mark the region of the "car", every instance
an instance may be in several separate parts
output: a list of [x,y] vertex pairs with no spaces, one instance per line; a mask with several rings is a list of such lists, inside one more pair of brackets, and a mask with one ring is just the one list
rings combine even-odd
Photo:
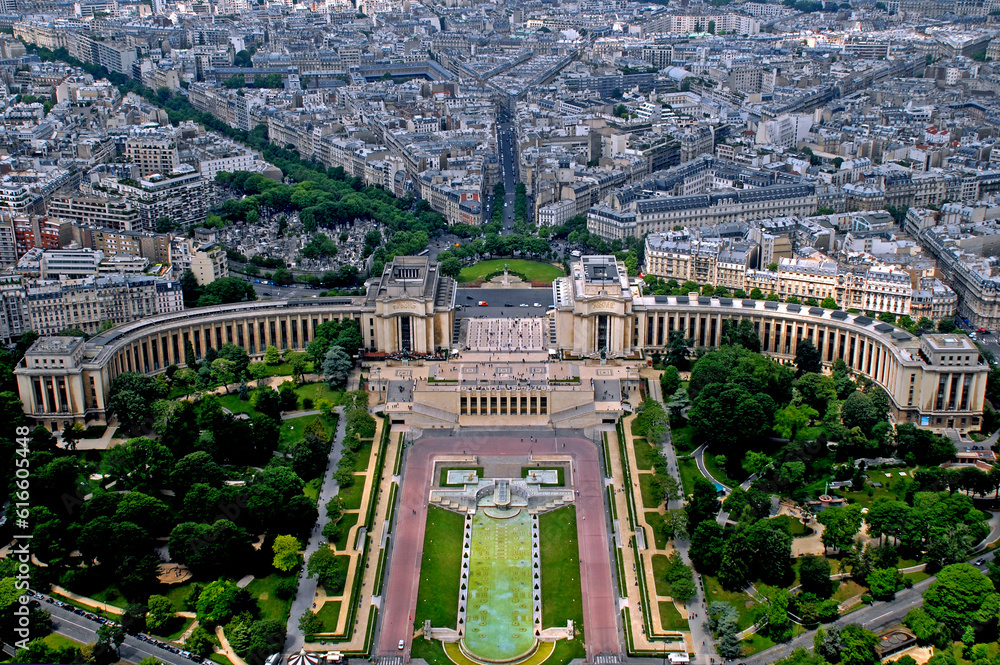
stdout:
[[557,307],[553,304],[549,304],[546,309],[549,310],[555,309]]
[[536,308],[538,308],[542,306],[540,303],[536,302],[531,305]]
[[985,563],[985,559],[981,558],[975,562],[975,565],[980,566],[984,564]]
[[405,649],[405,641],[402,639],[400,639],[397,646],[398,649],[401,650]]
[[467,295],[466,298],[468,300],[472,300],[474,299],[473,296],[469,295]]
[[487,301],[479,301],[477,306],[484,307],[488,305]]
[[505,302],[504,305],[504,307],[513,307],[513,305],[509,302]]
[[526,303],[521,303],[520,302],[519,307],[528,307],[528,304]]

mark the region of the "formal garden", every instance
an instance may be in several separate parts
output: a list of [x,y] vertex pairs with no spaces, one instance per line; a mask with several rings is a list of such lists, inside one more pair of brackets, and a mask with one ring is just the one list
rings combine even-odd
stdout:
[[[347,351],[357,335],[356,323],[329,322],[318,327],[316,337],[304,353],[280,353],[270,346],[261,362],[252,362],[244,350],[228,343],[198,359],[188,347],[186,367],[171,367],[155,377],[125,372],[114,379],[107,406],[117,419],[120,442],[106,449],[77,450],[72,434],[62,446],[42,427],[32,431],[29,458],[33,472],[33,506],[30,513],[35,556],[44,564],[31,566],[32,588],[58,595],[64,590],[109,605],[106,615],[117,615],[125,634],[142,632],[183,643],[186,650],[218,659],[216,629],[221,626],[233,650],[247,662],[256,665],[281,647],[302,561],[300,553],[318,517],[317,494],[340,418],[334,409],[343,406],[345,449],[334,476],[345,490],[326,510],[331,519],[323,535],[342,549],[348,528],[358,521],[354,476],[367,470],[377,424],[367,411],[367,392],[345,393],[343,389],[351,364]],[[35,609],[36,640],[17,658],[22,662],[79,662],[79,648],[93,654],[94,646],[44,643],[47,615]],[[308,572],[333,594],[346,583],[346,565],[337,557],[309,562]],[[13,582],[11,559],[1,562],[4,584]],[[8,423],[23,423],[23,415],[9,407]],[[304,383],[315,367],[325,380]],[[115,648],[95,651],[114,662]],[[0,393],[4,406],[14,406],[10,393]],[[266,376],[288,377],[274,388]],[[174,396],[194,387],[193,399]],[[123,635],[106,635],[107,646]],[[8,607],[15,599],[4,595]]]

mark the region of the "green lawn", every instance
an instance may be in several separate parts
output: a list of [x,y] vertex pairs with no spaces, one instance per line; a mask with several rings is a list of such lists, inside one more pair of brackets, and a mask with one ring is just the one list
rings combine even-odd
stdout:
[[339,404],[344,394],[344,390],[334,390],[325,382],[315,382],[298,386],[295,391],[300,398],[300,409],[302,406],[301,400],[307,398],[312,399],[315,407],[315,403],[320,399],[326,399],[335,405]]
[[355,476],[354,483],[348,488],[340,488],[338,494],[343,499],[345,509],[360,509],[364,487],[364,476]]
[[[266,371],[265,376],[291,376],[292,372],[291,365],[288,363],[281,363],[277,365],[266,365]],[[307,360],[305,364],[305,372],[303,373],[309,374],[314,372],[313,362]]]
[[174,611],[184,611],[188,609],[185,605],[185,600],[191,589],[191,583],[187,583],[180,585],[160,585],[154,594],[164,596],[171,600]]
[[570,505],[540,515],[539,523],[542,593],[542,619],[543,627],[565,626],[567,620],[573,619],[579,635],[583,627],[582,594],[580,578],[580,563],[577,530],[577,518],[574,505]]
[[283,579],[294,579],[294,575],[281,575],[274,573],[262,578],[254,578],[247,587],[247,591],[256,599],[261,612],[261,618],[274,620],[283,624],[287,621],[292,599],[282,600],[276,596],[276,587]]
[[303,494],[315,502],[318,501],[319,492],[322,482],[322,478],[314,478],[305,484],[303,490]]
[[174,628],[172,632],[162,635],[167,641],[174,641],[180,638],[194,622],[196,620],[179,617],[174,617],[174,621],[168,622],[168,626],[172,626]]
[[222,654],[216,653],[212,653],[208,658],[213,662],[218,663],[221,665],[233,665],[229,658]]
[[691,457],[678,457],[678,466],[685,496],[690,495],[693,491],[694,484],[697,478],[703,477],[698,468],[695,460]]
[[652,511],[645,512],[645,520],[653,533],[654,542],[657,549],[663,549],[666,547],[667,539],[662,533],[663,515],[657,512]]
[[742,641],[743,656],[749,656],[769,648],[775,646],[775,642],[770,638],[758,633],[757,633]]
[[42,639],[50,648],[59,648],[72,647],[79,648],[83,646],[83,643],[78,642],[62,635],[55,633],[51,633]]
[[748,594],[743,592],[730,592],[723,589],[715,577],[703,576],[707,599],[709,604],[716,601],[727,602],[735,609],[738,615],[738,626],[742,630],[752,625],[754,616],[752,607],[756,604]]
[[462,539],[464,520],[463,515],[430,505],[428,509],[417,603],[414,618],[415,627],[422,628],[425,620],[430,620],[432,626],[453,628],[457,626],[457,617],[459,590],[461,575]]
[[918,583],[930,577],[930,574],[923,571],[917,571],[919,572],[907,573],[903,575],[904,579],[908,579],[914,584]]
[[366,440],[356,452],[356,462],[354,468],[355,472],[362,472],[367,471],[370,460],[373,443],[371,440]]
[[327,433],[330,437],[334,436],[336,430],[337,422],[336,417],[326,418],[315,415],[310,415],[286,419],[281,420],[278,449],[283,450],[289,445],[303,439],[305,435],[305,428],[318,419],[322,419],[322,423]]
[[652,470],[654,461],[659,454],[658,450],[651,446],[645,438],[634,438],[634,451],[636,462],[636,466],[641,470]]
[[773,522],[778,523],[778,522],[786,524],[790,532],[793,537],[800,537],[812,534],[813,530],[799,520],[787,515],[780,515],[770,519]]
[[412,641],[411,650],[411,658],[422,658],[430,665],[455,665],[445,653],[441,642],[437,640],[426,640],[422,638],[417,638]]
[[[911,481],[916,467],[887,469],[873,469],[867,471],[868,480],[865,490],[848,492],[839,490],[839,494],[851,501],[866,507],[882,496],[900,500],[905,499],[905,485]],[[868,496],[867,489],[871,483],[880,483],[882,487],[874,488],[872,496]],[[899,472],[904,472],[906,476],[900,476]],[[886,477],[887,472],[890,476]]]
[[360,516],[358,513],[344,513],[339,523],[342,530],[340,537],[336,540],[334,544],[337,549],[344,552],[349,546],[348,540],[351,527],[357,524]]
[[124,609],[127,604],[126,600],[117,589],[117,587],[110,586],[90,594],[90,597],[97,601],[103,602],[109,605]]
[[240,400],[239,396],[235,391],[231,394],[220,394],[216,396],[221,407],[234,413],[245,413],[252,416],[257,414],[257,411],[254,409],[250,400],[244,401]]
[[529,280],[551,281],[566,274],[561,268],[551,264],[521,259],[493,259],[479,262],[471,266],[464,267],[457,278],[458,282],[467,282],[483,278],[488,274],[503,270],[506,265],[510,271],[519,273]]
[[638,474],[639,483],[642,497],[642,503],[644,508],[651,509],[655,509],[664,503],[662,495],[656,492],[654,486],[654,474],[643,473],[645,474]]
[[670,596],[670,585],[665,578],[665,574],[667,567],[668,555],[654,555],[652,558],[652,564],[657,596]]
[[659,602],[659,609],[662,628],[669,631],[687,631],[690,629],[689,622],[685,619],[683,619],[673,602]]
[[341,605],[341,601],[326,601],[317,613],[317,617],[323,622],[323,632],[332,633],[336,631],[339,614]]
[[845,579],[840,581],[840,584],[833,594],[832,599],[837,601],[838,603],[867,592],[867,588],[863,587],[854,581]]

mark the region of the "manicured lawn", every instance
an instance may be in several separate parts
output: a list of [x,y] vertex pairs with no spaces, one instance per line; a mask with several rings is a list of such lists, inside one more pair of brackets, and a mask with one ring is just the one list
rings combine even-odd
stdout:
[[348,540],[351,527],[357,524],[359,517],[359,513],[344,513],[338,524],[342,529],[340,537],[336,540],[334,544],[337,549],[344,552],[349,546]]
[[280,424],[279,445],[279,450],[283,450],[289,445],[303,439],[305,435],[305,428],[317,419],[321,419],[324,427],[328,435],[332,438],[336,432],[337,421],[335,417],[327,418],[315,415],[301,416],[282,420]]
[[749,656],[769,648],[775,646],[775,642],[771,639],[761,634],[757,633],[742,641],[743,655]]
[[56,648],[74,647],[78,648],[84,646],[83,644],[62,635],[55,633],[51,633],[42,639],[49,647]]
[[662,495],[656,492],[654,488],[654,474],[646,473],[638,474],[639,483],[642,497],[643,508],[654,509],[663,504],[663,499]]
[[752,608],[756,603],[748,594],[741,592],[730,592],[723,589],[715,577],[703,576],[706,594],[709,604],[716,601],[727,602],[735,609],[738,615],[738,625],[741,630],[749,627],[753,622],[753,613]]
[[634,438],[634,451],[636,462],[636,466],[641,470],[652,470],[654,461],[659,454],[658,450],[654,449],[645,438]]
[[191,583],[187,583],[180,585],[160,585],[155,592],[156,595],[163,595],[172,601],[174,611],[184,611],[188,609],[185,605],[185,600],[191,589]]
[[356,462],[354,468],[355,472],[365,472],[368,468],[373,444],[371,440],[366,440],[356,452]]
[[697,478],[703,477],[697,467],[696,461],[690,457],[678,457],[678,466],[685,496],[690,495],[693,491],[694,484]]
[[448,484],[447,482],[448,472],[454,470],[458,471],[475,472],[479,478],[483,478],[483,467],[463,467],[442,467],[439,476],[439,486],[444,487],[459,487],[463,484]]
[[809,535],[813,532],[811,528],[804,524],[799,520],[787,515],[780,515],[770,519],[773,522],[779,522],[787,524],[790,532],[793,537],[800,537]]
[[430,665],[455,665],[445,653],[441,642],[437,640],[426,640],[421,637],[413,640],[411,647],[411,658],[423,658]]
[[663,515],[657,512],[649,511],[645,512],[646,521],[650,528],[648,531],[652,531],[652,535],[654,539],[656,549],[663,549],[666,547],[667,539],[662,533]]
[[521,259],[492,259],[479,262],[471,266],[464,267],[457,278],[458,282],[467,282],[482,278],[491,273],[504,270],[505,264],[510,271],[519,273],[529,280],[551,281],[566,274],[561,268],[551,264]]
[[360,509],[364,488],[364,476],[355,476],[354,483],[348,488],[340,488],[338,493],[344,502],[345,509]]
[[266,577],[253,579],[247,587],[247,591],[256,599],[261,612],[261,618],[274,620],[283,623],[287,621],[292,599],[284,600],[279,599],[276,594],[277,585],[284,579],[294,579],[294,575],[284,576],[274,573]]
[[295,390],[300,399],[299,407],[303,407],[301,400],[307,398],[312,399],[314,406],[319,399],[326,399],[336,406],[341,401],[344,391],[331,389],[328,384],[324,382],[316,382],[298,386]]
[[[903,500],[905,496],[905,485],[911,481],[916,467],[875,469],[867,471],[868,481],[864,490],[847,492],[839,491],[840,495],[852,502],[856,502],[863,506],[867,507],[877,499],[881,497]],[[880,483],[881,487],[873,488],[873,494],[869,497],[867,490],[872,483]],[[900,476],[899,472],[904,472],[906,476]],[[887,472],[890,476],[886,477]]]
[[195,620],[175,616],[173,621],[168,623],[168,626],[173,626],[174,630],[170,633],[162,636],[168,641],[173,641],[179,639]]
[[572,620],[580,633],[583,626],[582,595],[580,576],[580,561],[577,531],[577,518],[574,506],[570,505],[542,514],[539,518],[539,528],[542,592],[542,618],[543,628],[565,626],[567,620]]
[[317,613],[317,617],[323,622],[323,632],[331,633],[336,631],[341,605],[341,601],[326,601]]
[[121,608],[125,608],[127,604],[126,600],[114,586],[110,586],[92,593],[90,597],[97,601],[103,602],[109,605]]
[[841,580],[840,584],[833,594],[832,599],[837,601],[838,603],[867,592],[867,589],[852,580]]
[[670,584],[665,580],[665,575],[668,559],[667,555],[654,555],[652,558],[652,564],[655,581],[657,595],[666,596],[670,596]]
[[425,620],[430,620],[432,626],[453,628],[457,626],[458,599],[461,574],[462,540],[464,517],[459,514],[431,505],[428,509],[417,603],[414,618],[415,627],[422,628]]
[[661,623],[664,630],[689,631],[689,622],[685,619],[683,619],[673,602],[659,602],[659,608]]
[[233,665],[231,661],[225,655],[217,653],[213,653],[209,656],[209,660],[210,660],[221,665]]
[[903,575],[904,579],[908,579],[914,584],[918,583],[926,579],[931,576],[929,574],[923,571],[917,571],[919,572],[907,573]]
[[227,409],[233,413],[245,413],[252,416],[258,413],[253,407],[249,399],[245,401],[240,400],[239,396],[235,391],[231,394],[221,394],[216,396],[221,407]]

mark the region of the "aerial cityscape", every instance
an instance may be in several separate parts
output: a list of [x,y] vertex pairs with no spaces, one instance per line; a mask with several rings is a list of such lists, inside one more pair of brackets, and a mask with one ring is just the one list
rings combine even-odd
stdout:
[[1000,0],[311,0],[0,0],[0,452],[7,466],[0,523],[0,663],[164,665],[619,665],[1000,665],[1000,317]]

